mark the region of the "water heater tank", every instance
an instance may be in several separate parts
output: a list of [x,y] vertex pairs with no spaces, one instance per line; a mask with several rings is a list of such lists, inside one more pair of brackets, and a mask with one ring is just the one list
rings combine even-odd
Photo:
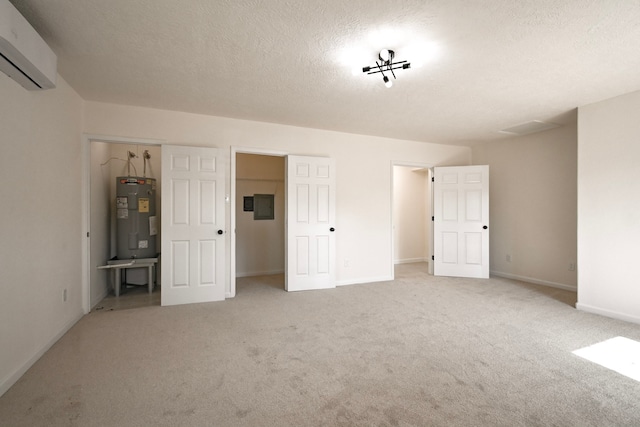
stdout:
[[152,178],[140,177],[118,177],[116,184],[117,259],[146,258],[152,258],[157,256],[156,245],[157,228],[156,205],[156,180]]

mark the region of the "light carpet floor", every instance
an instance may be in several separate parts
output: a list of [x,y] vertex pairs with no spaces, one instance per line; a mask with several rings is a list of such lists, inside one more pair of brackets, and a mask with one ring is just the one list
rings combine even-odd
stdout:
[[222,302],[181,306],[95,311],[84,317],[43,356],[4,396],[0,397],[0,426],[640,426],[640,383],[573,355],[572,351],[619,335],[640,341],[640,326],[574,310],[575,293],[496,278],[485,280],[438,278],[426,274],[424,265],[398,265],[395,281],[339,287],[333,290],[287,293],[282,290],[282,276],[240,279],[236,298]]

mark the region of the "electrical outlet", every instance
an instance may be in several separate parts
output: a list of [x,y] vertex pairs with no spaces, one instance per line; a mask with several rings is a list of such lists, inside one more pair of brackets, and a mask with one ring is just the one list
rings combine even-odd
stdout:
[[66,302],[67,300],[67,291],[66,287],[63,291],[63,302]]
[[575,271],[576,269],[576,264],[574,263],[569,263],[569,271]]
[[510,254],[507,254],[506,257],[506,262],[509,262],[509,264],[512,260],[512,258]]

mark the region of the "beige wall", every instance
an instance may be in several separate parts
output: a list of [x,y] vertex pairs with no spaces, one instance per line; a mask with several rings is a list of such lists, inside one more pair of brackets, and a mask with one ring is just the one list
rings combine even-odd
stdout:
[[[7,390],[37,358],[82,316],[81,261],[82,218],[81,193],[81,137],[83,118],[83,101],[59,76],[57,89],[38,92],[27,91],[0,72],[0,201],[0,319],[0,394]],[[63,291],[67,289],[67,301],[63,302]]]
[[638,260],[640,236],[640,121],[638,115],[640,108],[640,91],[579,108],[578,117],[578,218],[578,308],[609,316],[640,323],[640,283],[638,269]]
[[[277,156],[266,156],[238,153],[236,163],[236,277],[269,274],[284,273],[285,233],[284,221],[285,203],[285,158]],[[275,214],[273,220],[254,220],[253,212],[243,212],[243,196],[251,196],[255,194],[274,194]]]
[[[85,131],[89,133],[124,137],[162,139],[172,144],[217,147],[227,164],[227,191],[230,195],[229,159],[231,146],[276,151],[294,154],[332,157],[336,160],[337,174],[337,221],[336,225],[337,265],[337,278],[339,285],[389,279],[393,273],[391,215],[391,165],[393,161],[414,162],[438,165],[465,165],[471,163],[470,148],[458,147],[343,133],[313,129],[176,112],[92,102],[87,102]],[[230,206],[227,210],[227,228],[230,227]],[[345,267],[345,260],[349,260],[349,267]]]
[[[576,154],[577,137],[575,124],[569,124],[560,128],[525,136],[481,144],[473,149],[473,163],[490,165],[490,256],[491,274],[568,289],[575,290],[577,281],[576,271],[570,271],[570,264],[575,264],[577,259],[576,248],[577,207],[576,173],[577,169]],[[507,255],[511,255],[511,261],[507,262]]]

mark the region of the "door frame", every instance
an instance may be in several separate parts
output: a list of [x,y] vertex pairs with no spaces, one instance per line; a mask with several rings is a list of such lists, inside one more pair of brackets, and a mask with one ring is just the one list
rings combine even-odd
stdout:
[[[433,173],[434,164],[430,163],[413,162],[407,161],[392,160],[390,167],[390,208],[389,206],[390,212],[390,252],[389,256],[391,265],[390,267],[391,275],[391,280],[395,280],[395,271],[394,254],[395,250],[394,239],[394,223],[393,206],[395,198],[394,189],[394,166],[421,168],[431,171],[430,173]],[[430,238],[428,243],[429,247],[428,261],[429,267],[429,274],[432,274],[432,263],[430,259],[433,254],[433,224],[430,220]],[[431,208],[433,213],[433,200],[430,200]],[[432,195],[433,197],[433,192],[431,190]]]
[[148,145],[159,146],[166,144],[166,140],[121,137],[95,134],[89,134],[83,133],[81,147],[82,166],[81,195],[82,213],[81,218],[82,222],[81,243],[81,260],[82,308],[84,314],[88,314],[91,310],[91,288],[90,277],[92,265],[90,265],[91,259],[90,253],[91,243],[91,220],[91,142],[99,142],[117,144],[140,145]]
[[[231,233],[230,244],[230,258],[229,288],[226,293],[226,298],[233,298],[236,294],[236,196],[236,185],[237,173],[236,156],[238,153],[270,156],[285,157],[291,153],[286,151],[249,147],[232,146],[230,148],[230,229]],[[286,172],[285,174],[285,187],[286,185]],[[287,255],[285,250],[285,260]]]

